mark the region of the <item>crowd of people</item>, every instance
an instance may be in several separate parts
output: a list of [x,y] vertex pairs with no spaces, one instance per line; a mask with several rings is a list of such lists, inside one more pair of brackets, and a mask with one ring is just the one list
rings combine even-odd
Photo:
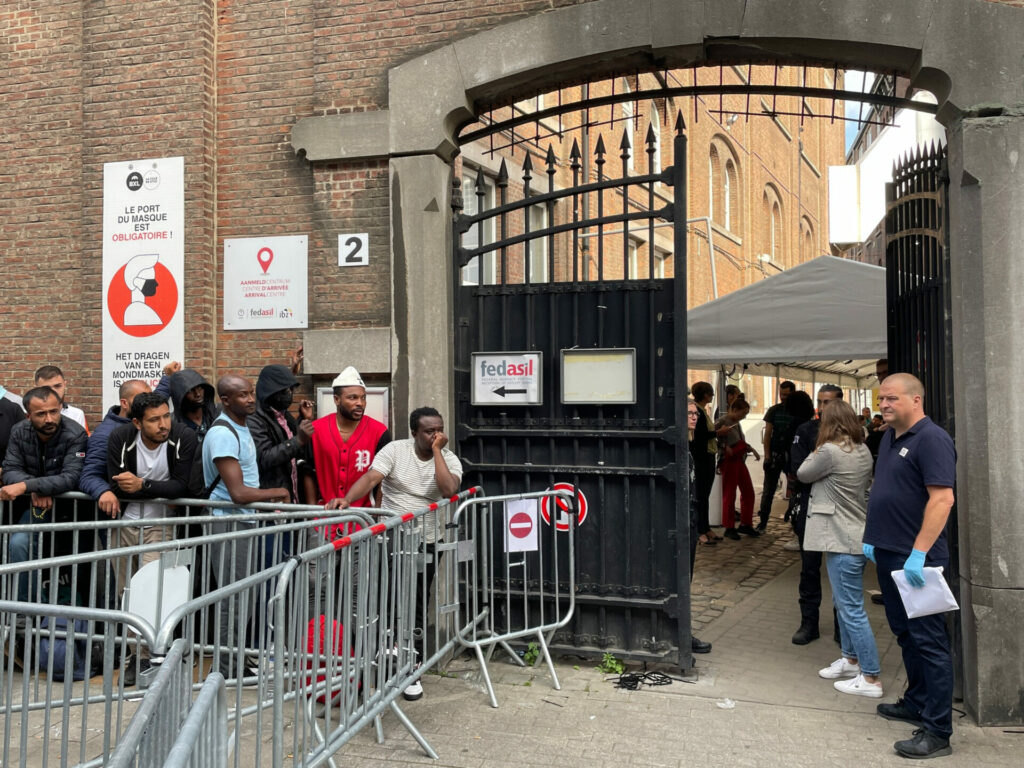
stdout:
[[[457,492],[463,473],[460,461],[448,448],[442,415],[432,407],[417,408],[410,416],[410,438],[394,441],[387,426],[367,415],[366,385],[357,370],[349,366],[332,382],[335,410],[313,421],[313,403],[304,399],[293,409],[302,349],[293,354],[292,365],[272,364],[261,369],[256,384],[235,372],[220,376],[215,387],[199,372],[172,362],[155,388],[140,379],[122,383],[118,401],[90,435],[83,412],[68,404],[65,376],[56,366],[45,366],[35,373],[35,386],[19,398],[6,390],[0,391],[0,498],[7,517],[2,523],[24,525],[83,517],[83,503],[57,497],[77,489],[95,501],[96,516],[139,521],[137,526],[113,527],[107,545],[113,549],[162,541],[171,529],[144,522],[183,514],[184,507],[162,503],[161,499],[208,499],[228,504],[209,508],[220,520],[207,531],[216,534],[265,523],[254,514],[253,503],[301,503],[336,509],[375,506],[398,512],[415,512]],[[265,562],[254,537],[211,545],[209,561],[214,583],[221,586],[238,581]],[[38,537],[21,531],[10,536],[6,562],[19,563],[39,558]],[[113,564],[119,596],[136,570],[160,553],[151,551],[140,558],[118,557]],[[23,602],[40,599],[27,572],[17,581],[17,599]],[[125,665],[126,685],[148,666],[147,658]],[[219,656],[219,671],[227,678],[237,678],[229,653]],[[219,620],[221,647],[228,647],[231,622],[226,614]],[[315,546],[338,532],[316,528],[308,545]],[[429,544],[434,536],[435,521],[425,519],[420,523]],[[423,693],[417,682],[406,691],[406,699],[418,699]]]
[[[710,546],[721,540],[710,524],[709,502],[717,472],[720,476],[724,538],[758,537],[766,528],[781,475],[786,474],[789,499],[784,517],[795,529],[801,557],[799,596],[801,623],[791,642],[802,646],[819,638],[819,611],[822,600],[821,567],[825,561],[834,605],[835,637],[842,655],[817,673],[842,693],[882,699],[881,661],[864,602],[864,575],[868,559],[875,564],[886,617],[902,651],[908,689],[893,703],[878,703],[877,715],[917,726],[911,738],[894,743],[895,752],[909,758],[930,758],[951,754],[953,671],[949,637],[942,613],[909,618],[893,574],[901,571],[912,590],[925,587],[925,567],[949,568],[945,526],[953,505],[956,457],[952,438],[924,414],[924,386],[912,375],[888,372],[888,361],[877,361],[880,414],[864,409],[859,416],[844,400],[842,388],[827,383],[817,389],[817,411],[809,395],[786,380],[779,387],[779,402],[764,415],[764,481],[757,527],[753,526],[754,491],[745,463],[748,455],[759,461],[760,453],[746,441],[741,424],[750,411],[743,394],[733,385],[726,390],[726,411],[715,421],[708,410],[715,393],[710,383],[701,381],[692,385],[690,404],[690,444],[694,533],[701,545]],[[737,527],[735,505],[738,492],[741,505]]]
[[[231,505],[212,510],[223,522],[212,525],[211,534],[260,523],[250,505],[261,502],[314,504],[334,510],[375,505],[403,513],[419,510],[458,491],[462,476],[461,461],[448,449],[441,413],[427,406],[411,412],[408,439],[393,440],[388,427],[366,414],[366,386],[358,371],[349,366],[332,382],[335,410],[314,421],[311,401],[294,402],[301,349],[290,365],[270,364],[262,369],[255,384],[235,372],[220,376],[215,387],[197,371],[172,363],[155,389],[141,379],[123,382],[118,401],[90,435],[83,411],[70,406],[64,372],[51,364],[36,371],[34,387],[18,398],[0,387],[0,495],[9,525],[60,520],[68,511],[60,494],[78,489],[94,500],[98,516],[138,521],[138,526],[114,527],[107,545],[115,549],[160,541],[168,529],[144,522],[181,513],[161,499],[207,498]],[[751,408],[738,387],[727,387],[725,409],[713,416],[714,387],[702,381],[692,385],[688,408],[691,497],[691,579],[696,546],[760,536],[767,526],[780,478],[785,474],[790,497],[785,516],[796,532],[801,554],[799,593],[801,624],[791,641],[801,646],[818,638],[822,561],[826,563],[835,609],[835,634],[842,656],[817,673],[845,694],[882,698],[880,656],[865,608],[863,579],[867,561],[875,562],[888,624],[902,647],[909,687],[896,703],[879,703],[878,715],[918,726],[912,738],[896,743],[896,752],[912,758],[949,754],[953,677],[948,635],[942,615],[908,618],[892,573],[901,570],[912,587],[924,586],[924,567],[948,565],[945,524],[952,506],[956,456],[951,437],[924,415],[922,382],[907,374],[888,374],[886,360],[878,361],[880,414],[857,413],[844,401],[840,386],[819,386],[816,405],[789,380],[779,385],[779,403],[767,409],[762,444],[766,472],[758,522],[754,524],[754,490],[745,460],[762,458],[741,427]],[[211,548],[213,582],[222,586],[246,577],[262,555],[251,538],[234,557]],[[21,532],[10,535],[7,563],[38,559],[37,537]],[[118,558],[114,565],[118,593],[124,590],[135,570],[156,552],[141,559]],[[710,497],[716,476],[721,476],[723,537],[710,526]],[[26,572],[17,581],[18,601],[39,599]],[[424,520],[426,547],[436,544],[436,521]],[[229,679],[240,673],[225,653],[219,669]],[[220,620],[221,646],[228,646],[229,616]],[[706,654],[712,647],[694,636],[692,651]],[[318,529],[309,545],[338,532]],[[147,660],[140,657],[125,673],[146,668]],[[412,700],[423,694],[417,682],[405,695]]]

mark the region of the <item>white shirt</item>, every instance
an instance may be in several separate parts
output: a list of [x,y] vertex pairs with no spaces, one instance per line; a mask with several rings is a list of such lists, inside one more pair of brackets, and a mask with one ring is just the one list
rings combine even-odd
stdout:
[[84,429],[88,430],[86,419],[83,411],[76,407],[68,405],[63,405],[62,410],[62,415],[66,416],[81,425]]
[[[384,475],[382,483],[382,508],[404,514],[421,510],[443,498],[437,483],[433,456],[424,462],[416,455],[414,438],[392,441],[377,453],[370,468]],[[420,518],[424,527],[424,540],[430,544],[437,539],[436,512],[430,512]],[[463,470],[460,460],[450,450],[442,449],[442,455],[449,470],[456,479],[461,481]]]
[[[146,447],[140,435],[137,440],[136,446],[137,456],[137,477],[145,480],[156,481],[164,481],[169,479],[169,472],[167,460],[167,442],[162,443],[152,450]],[[133,502],[126,505],[122,516],[127,519],[152,519],[166,517],[167,505],[148,502]]]

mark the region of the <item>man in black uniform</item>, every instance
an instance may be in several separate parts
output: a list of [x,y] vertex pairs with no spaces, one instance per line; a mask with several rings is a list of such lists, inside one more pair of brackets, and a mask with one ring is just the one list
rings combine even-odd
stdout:
[[[797,502],[795,509],[794,527],[800,544],[801,566],[799,585],[799,601],[801,613],[801,625],[791,639],[794,644],[803,645],[819,638],[819,611],[822,598],[821,575],[822,553],[817,551],[806,551],[803,547],[806,519],[810,494],[810,486],[798,482],[794,489],[797,494]],[[815,418],[799,426],[796,431],[790,451],[790,472],[795,475],[797,470],[810,453],[814,451],[821,418]],[[827,383],[818,390],[817,401],[819,415],[826,402],[843,398],[842,388]]]

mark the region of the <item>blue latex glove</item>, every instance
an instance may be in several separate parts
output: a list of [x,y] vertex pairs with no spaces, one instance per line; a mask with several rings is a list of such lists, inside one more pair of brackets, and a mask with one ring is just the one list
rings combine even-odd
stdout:
[[863,543],[862,546],[863,555],[869,560],[874,563],[875,562],[874,545]]
[[914,549],[906,561],[903,569],[908,583],[912,586],[918,588],[923,587],[925,583],[924,575],[922,570],[925,562],[926,553],[920,550]]

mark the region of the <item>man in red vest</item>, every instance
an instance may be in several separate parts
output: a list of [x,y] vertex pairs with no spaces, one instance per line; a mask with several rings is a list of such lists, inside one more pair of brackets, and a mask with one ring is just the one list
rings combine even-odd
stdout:
[[[391,441],[390,432],[384,424],[366,415],[366,393],[364,381],[354,367],[348,366],[333,382],[334,400],[337,411],[316,420],[313,425],[312,445],[316,475],[315,488],[306,484],[306,503],[321,505],[335,498],[342,498],[361,476],[368,471],[378,451]],[[352,502],[352,506],[361,507],[371,506],[369,495]]]

